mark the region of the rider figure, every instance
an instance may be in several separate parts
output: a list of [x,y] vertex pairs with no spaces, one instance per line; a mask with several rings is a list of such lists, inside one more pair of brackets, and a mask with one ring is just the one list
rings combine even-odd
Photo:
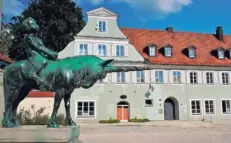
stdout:
[[[30,69],[29,72],[29,77],[30,79],[34,79],[39,87],[39,90],[47,90],[48,87],[48,91],[50,87],[49,83],[39,76],[39,72],[48,64],[48,60],[56,60],[57,58],[57,54],[56,52],[45,47],[43,43],[36,35],[36,33],[39,29],[39,27],[34,19],[30,17],[23,21],[22,25],[24,30],[25,30],[25,34],[27,34],[24,39],[25,41],[25,45],[24,45],[27,56],[27,60],[29,64],[28,63]],[[44,60],[39,62],[36,60],[35,59],[37,55],[44,57]]]

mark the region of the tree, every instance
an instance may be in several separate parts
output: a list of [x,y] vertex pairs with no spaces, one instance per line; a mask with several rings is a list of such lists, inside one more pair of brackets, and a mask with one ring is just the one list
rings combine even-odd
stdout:
[[3,23],[3,20],[1,25],[0,29],[1,27],[0,40],[0,53],[5,54],[3,55],[8,55],[9,50],[8,50],[9,48],[12,44],[12,38],[11,29],[9,25]]
[[20,23],[25,19],[29,17],[33,17],[36,21],[40,27],[40,31],[38,33],[38,37],[42,39],[46,47],[58,52],[62,50],[66,47],[68,43],[74,40],[74,36],[85,26],[85,22],[83,20],[83,16],[81,7],[76,6],[76,3],[70,0],[32,0],[29,4],[27,8],[18,16],[12,17],[13,23],[11,23],[13,30],[14,40],[12,45],[9,50],[9,54],[10,58],[17,60],[21,60],[26,58],[25,51],[23,47],[23,40],[24,36],[19,29]]

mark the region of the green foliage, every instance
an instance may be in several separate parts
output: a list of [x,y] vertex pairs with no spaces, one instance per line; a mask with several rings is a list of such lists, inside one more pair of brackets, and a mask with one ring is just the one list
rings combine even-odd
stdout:
[[110,118],[109,120],[100,120],[99,123],[105,123],[108,124],[117,123],[121,122],[119,120]]
[[129,122],[149,122],[150,120],[145,118],[143,119],[139,119],[135,117],[134,119],[129,119]]
[[3,55],[8,55],[9,50],[8,50],[9,48],[12,44],[12,38],[11,29],[10,25],[6,24],[3,23],[3,21],[1,25],[0,29],[1,27],[0,40],[0,53],[5,54]]
[[[35,107],[33,104],[30,109],[25,110],[24,108],[20,109],[19,114],[18,112],[17,117],[21,125],[46,125],[48,124],[49,116],[48,114],[43,114],[45,110],[45,107],[42,107],[36,111],[35,112]],[[63,114],[58,114],[57,117],[57,123],[61,125],[64,125],[64,118],[65,118]]]
[[24,36],[19,28],[20,22],[29,17],[33,17],[36,21],[40,27],[40,31],[37,34],[39,38],[41,38],[45,45],[47,47],[57,52],[58,52],[64,49],[70,41],[74,40],[74,36],[84,27],[85,23],[83,19],[82,9],[76,5],[76,3],[71,0],[32,0],[29,4],[27,8],[19,15],[12,18],[13,22],[11,24],[13,28],[13,33],[15,38],[12,45],[9,50],[9,54],[11,59],[21,60],[26,58],[26,54],[23,46],[23,40]]

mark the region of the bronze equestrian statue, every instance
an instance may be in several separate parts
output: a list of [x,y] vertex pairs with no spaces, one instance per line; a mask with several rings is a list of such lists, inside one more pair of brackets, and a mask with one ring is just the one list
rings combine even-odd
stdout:
[[25,60],[21,60],[11,64],[4,68],[4,72],[3,81],[5,112],[3,113],[2,126],[5,128],[10,128],[19,126],[17,120],[17,108],[19,104],[28,94],[31,90],[35,89],[45,91],[51,91],[55,93],[53,109],[52,114],[49,120],[47,127],[54,128],[58,128],[59,126],[56,121],[57,112],[60,106],[61,100],[64,99],[65,106],[66,112],[65,124],[69,126],[75,126],[76,124],[72,119],[70,113],[70,100],[71,94],[75,88],[83,88],[87,89],[93,86],[97,81],[106,77],[107,73],[116,72],[121,72],[145,70],[149,70],[152,69],[147,67],[125,66],[113,66],[113,59],[107,60],[103,60],[95,56],[80,56],[70,57],[62,59],[57,59],[57,53],[53,51],[46,48],[43,43],[40,39],[36,37],[35,32],[38,31],[39,27],[36,22],[33,18],[28,18],[23,21],[21,28],[25,31],[26,37],[25,36],[26,51],[29,57]]

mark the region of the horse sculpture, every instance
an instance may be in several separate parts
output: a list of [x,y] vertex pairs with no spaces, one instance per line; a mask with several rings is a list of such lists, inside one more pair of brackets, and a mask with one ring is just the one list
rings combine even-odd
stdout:
[[[17,119],[17,109],[20,102],[27,96],[30,91],[34,89],[46,91],[51,91],[55,93],[53,109],[52,114],[48,122],[47,127],[54,128],[58,128],[59,126],[56,121],[57,112],[60,106],[61,100],[64,99],[66,114],[65,124],[71,126],[75,126],[76,124],[72,119],[70,113],[70,100],[71,94],[75,88],[83,88],[87,89],[93,86],[97,81],[106,77],[107,73],[116,72],[123,72],[145,70],[151,70],[147,67],[125,66],[113,66],[113,59],[107,60],[103,60],[95,56],[80,56],[70,57],[62,59],[56,59],[57,55],[54,51],[48,49],[43,45],[42,41],[35,36],[31,32],[38,30],[38,26],[32,18],[29,18],[24,21],[24,26],[28,35],[29,32],[28,41],[25,41],[29,43],[28,52],[31,56],[32,60],[22,60],[11,64],[4,68],[3,82],[5,111],[3,114],[2,125],[5,128],[10,128],[19,126]],[[42,66],[44,62],[46,66]],[[33,76],[30,76],[32,72]],[[50,56],[51,58],[47,58]]]

